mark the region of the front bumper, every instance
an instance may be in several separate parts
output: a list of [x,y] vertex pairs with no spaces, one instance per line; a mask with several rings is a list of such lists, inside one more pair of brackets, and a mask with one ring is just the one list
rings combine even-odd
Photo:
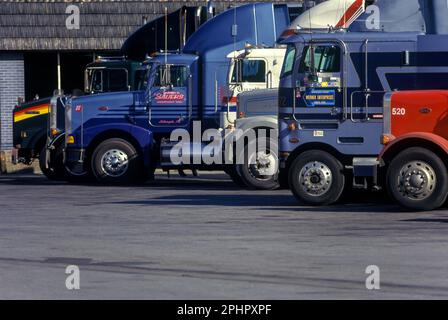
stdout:
[[85,162],[86,158],[86,150],[84,149],[65,149],[64,154],[64,164],[66,168],[71,174],[76,175],[81,175],[85,174],[87,170],[86,169],[87,167]]

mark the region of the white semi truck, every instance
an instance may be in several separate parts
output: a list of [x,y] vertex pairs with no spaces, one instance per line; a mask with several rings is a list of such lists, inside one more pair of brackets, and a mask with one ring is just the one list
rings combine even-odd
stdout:
[[[278,165],[277,145],[278,141],[277,120],[278,86],[286,49],[281,47],[271,48],[257,48],[247,45],[244,50],[234,51],[227,56],[230,60],[228,112],[222,114],[221,124],[223,128],[233,128],[244,133],[250,130],[260,131],[262,129],[275,134],[268,135],[265,151],[260,152],[248,145],[242,154],[234,157],[243,157],[244,164],[238,164],[228,173],[234,181],[253,189],[273,190],[288,182],[277,169]],[[329,29],[349,27],[351,23],[365,11],[367,4],[373,1],[357,0],[329,0],[310,9],[299,16],[283,34],[283,38],[299,32],[325,32]]]

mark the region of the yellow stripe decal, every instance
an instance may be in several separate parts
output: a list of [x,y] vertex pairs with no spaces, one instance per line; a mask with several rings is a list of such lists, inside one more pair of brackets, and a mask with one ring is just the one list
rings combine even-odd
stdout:
[[48,114],[50,106],[48,104],[44,104],[44,105],[33,106],[22,110],[18,112],[14,113],[14,123],[22,121],[39,116]]

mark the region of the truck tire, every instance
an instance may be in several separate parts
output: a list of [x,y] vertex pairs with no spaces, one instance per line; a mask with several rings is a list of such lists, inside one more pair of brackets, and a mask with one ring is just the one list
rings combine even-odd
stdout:
[[279,188],[284,190],[289,189],[288,173],[287,170],[283,169],[280,169],[279,171],[278,178],[279,184]]
[[261,152],[257,150],[257,141],[253,141],[245,146],[243,158],[239,158],[242,164],[237,164],[237,170],[240,174],[243,181],[250,189],[257,190],[274,190],[280,187],[278,171],[278,143],[273,139],[269,139],[266,144],[266,150]]
[[131,184],[143,182],[142,181],[141,177],[146,177],[143,171],[143,162],[139,154],[132,144],[123,139],[113,138],[104,141],[98,145],[93,153],[91,163],[92,171],[98,182],[105,184]]
[[309,205],[320,206],[331,205],[339,200],[343,192],[345,185],[345,176],[343,170],[343,165],[333,156],[325,151],[315,150],[311,150],[301,154],[295,159],[290,168],[289,173],[289,182],[290,188],[296,198],[301,202]]
[[393,159],[388,169],[387,176],[387,185],[390,196],[406,209],[418,211],[428,211],[436,209],[440,207],[445,203],[448,193],[448,179],[447,168],[441,159],[434,153],[427,149],[417,147],[413,147],[405,150]]
[[225,168],[225,172],[231,179],[236,185],[242,188],[246,188],[247,186],[244,182],[241,177],[237,171],[236,166],[232,165]]
[[63,146],[59,145],[50,155],[50,163],[47,169],[46,162],[46,155],[47,149],[45,145],[39,154],[39,163],[40,169],[45,176],[50,180],[57,181],[62,181],[66,179],[66,173],[65,167],[63,163]]

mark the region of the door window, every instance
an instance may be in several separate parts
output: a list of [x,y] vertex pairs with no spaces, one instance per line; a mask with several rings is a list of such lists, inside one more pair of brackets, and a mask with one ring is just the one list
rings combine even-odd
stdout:
[[168,65],[162,65],[157,68],[154,83],[154,87],[165,87],[169,86],[176,87],[187,87],[188,83],[188,69],[186,66]]
[[287,76],[291,74],[293,70],[294,66],[295,59],[296,49],[294,45],[289,45],[286,53],[284,63],[282,69],[281,76],[282,78]]
[[266,83],[266,62],[263,60],[254,60],[240,59],[236,60],[231,81],[233,83],[240,83],[244,82],[255,83]]
[[340,48],[336,46],[308,46],[304,48],[304,53],[301,61],[299,73],[304,73],[315,72],[318,73],[340,73],[340,56]]
[[136,90],[144,90],[147,88],[149,73],[150,72],[146,69],[140,69],[135,72],[135,74],[134,85]]
[[91,90],[89,91],[96,92],[103,92],[103,74],[102,70],[93,70],[91,74]]

